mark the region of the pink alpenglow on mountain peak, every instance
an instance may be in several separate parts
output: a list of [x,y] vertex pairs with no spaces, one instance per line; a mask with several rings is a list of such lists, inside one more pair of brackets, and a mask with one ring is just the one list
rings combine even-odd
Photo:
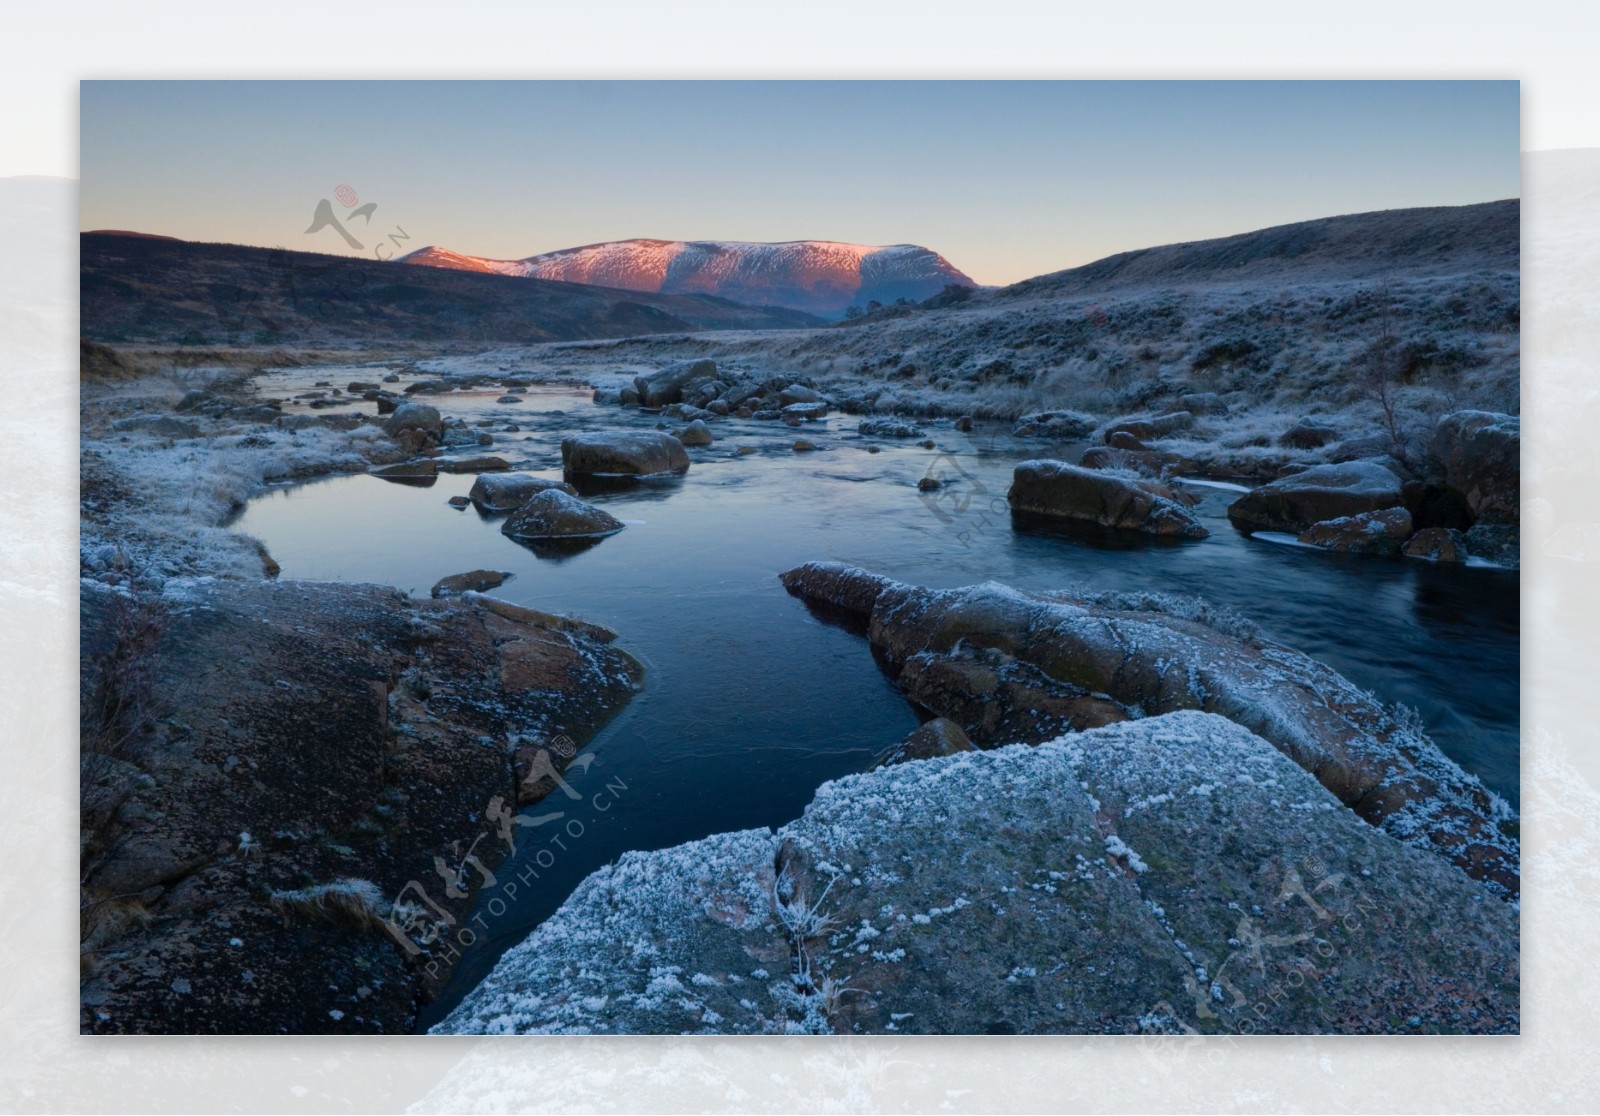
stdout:
[[751,306],[781,306],[827,317],[841,317],[847,308],[874,300],[888,305],[901,298],[916,301],[935,295],[948,285],[975,286],[975,282],[936,252],[916,245],[873,246],[814,240],[773,243],[632,239],[565,249],[516,260],[497,260],[466,256],[436,247],[425,247],[400,258],[403,263],[579,283],[655,293],[714,295]]

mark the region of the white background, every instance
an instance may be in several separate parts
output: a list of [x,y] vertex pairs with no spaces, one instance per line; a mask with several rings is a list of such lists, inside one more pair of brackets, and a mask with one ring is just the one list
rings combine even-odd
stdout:
[[[583,1111],[1594,1111],[1600,1108],[1600,1070],[1593,1055],[1600,1000],[1600,759],[1593,707],[1600,588],[1585,549],[1600,557],[1592,486],[1600,359],[1600,153],[1528,154],[1524,164],[1524,499],[1543,501],[1524,513],[1524,1036],[1473,1040],[1259,1039],[1210,1042],[1070,1039],[605,1040],[85,1039],[77,1036],[75,849],[76,535],[75,213],[5,253],[37,269],[42,316],[0,318],[0,812],[0,1111]],[[1600,146],[1600,5],[1472,3],[1013,3],[649,3],[574,4],[294,2],[265,6],[187,2],[10,4],[0,16],[0,174],[77,175],[77,80],[92,77],[1417,77],[1521,78],[1525,151]]]

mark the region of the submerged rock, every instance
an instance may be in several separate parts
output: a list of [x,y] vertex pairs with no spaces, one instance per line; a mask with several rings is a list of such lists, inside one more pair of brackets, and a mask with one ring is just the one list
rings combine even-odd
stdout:
[[1299,535],[1298,541],[1325,549],[1361,554],[1388,555],[1398,554],[1413,531],[1411,514],[1402,506],[1316,523]]
[[1225,716],[1269,741],[1369,823],[1450,861],[1502,895],[1516,895],[1520,884],[1516,815],[1506,803],[1443,754],[1404,710],[1391,710],[1324,664],[1260,637],[1248,624],[1194,600],[1155,594],[1027,594],[996,583],[939,591],[910,586],[838,563],[810,563],[780,576],[787,589],[816,608],[865,625],[886,671],[914,702],[958,722],[979,745],[1048,739],[1061,732],[1180,709],[1199,709]]
[[469,498],[479,511],[488,514],[504,513],[516,510],[537,494],[549,489],[556,489],[575,496],[576,490],[565,482],[523,474],[500,474],[490,473],[478,476],[468,494]]
[[510,951],[435,1031],[442,1033],[1208,1033],[1381,1033],[1518,1031],[1517,914],[1440,860],[1364,824],[1267,742],[1223,718],[1189,710],[1044,742],[904,763],[823,784],[801,818],[775,831],[748,829],[653,852],[631,852],[588,877],[554,915]]
[[622,531],[624,524],[608,513],[556,488],[549,488],[532,497],[508,517],[501,529],[504,534],[518,539],[566,539],[601,538]]
[[1316,466],[1263,485],[1240,497],[1227,510],[1232,523],[1246,531],[1263,530],[1301,532],[1319,522],[1396,507],[1402,504],[1402,488],[1400,478],[1383,466],[1366,461]]
[[1023,415],[1018,420],[1013,432],[1016,437],[1043,437],[1067,440],[1088,437],[1098,422],[1093,416],[1080,412],[1065,410],[1035,412]]
[[475,570],[448,576],[439,580],[432,588],[431,597],[438,598],[459,595],[466,592],[483,592],[497,587],[505,582],[511,575],[507,572],[488,570]]
[[668,434],[661,433],[616,431],[580,434],[563,438],[561,445],[564,468],[570,473],[599,476],[647,476],[669,473],[682,473],[688,470],[690,462],[682,442]]
[[1091,522],[1106,526],[1164,536],[1203,538],[1210,533],[1169,491],[1154,485],[1052,460],[1030,460],[1017,465],[1007,498],[1013,511]]

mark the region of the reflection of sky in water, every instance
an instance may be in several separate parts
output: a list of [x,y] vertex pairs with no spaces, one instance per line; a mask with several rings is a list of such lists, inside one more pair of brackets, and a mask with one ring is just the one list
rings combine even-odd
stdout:
[[[865,640],[820,623],[783,591],[775,575],[807,560],[838,559],[911,582],[946,587],[992,579],[1033,591],[1085,583],[1103,589],[1166,591],[1204,596],[1255,620],[1270,637],[1319,658],[1387,700],[1417,706],[1443,749],[1513,800],[1518,790],[1518,579],[1511,573],[1329,554],[1243,538],[1224,518],[1235,492],[1199,488],[1209,540],[1155,545],[1099,532],[1013,526],[1003,509],[1012,466],[1048,447],[1014,441],[1002,432],[955,433],[948,424],[927,426],[940,448],[888,443],[878,455],[865,452],[852,417],[836,416],[799,432],[774,423],[730,420],[716,424],[717,444],[690,452],[695,465],[683,479],[589,497],[629,526],[576,556],[544,557],[501,536],[497,523],[445,503],[470,488],[473,477],[442,475],[430,488],[409,487],[366,476],[340,477],[273,492],[254,501],[235,526],[262,539],[289,577],[384,582],[422,596],[444,575],[482,567],[514,572],[496,596],[603,624],[647,667],[646,689],[591,747],[599,759],[586,781],[624,780],[629,788],[610,812],[595,815],[587,803],[563,803],[588,826],[585,836],[494,931],[494,951],[521,939],[584,875],[628,849],[664,847],[719,831],[780,824],[799,814],[820,782],[859,770],[916,724],[916,716],[877,670]],[[607,425],[653,428],[655,419],[591,405],[586,389],[533,389],[524,405],[496,405],[499,388],[427,398],[470,422],[493,414],[494,452],[547,476],[559,476],[559,434]],[[914,486],[933,467],[952,487],[925,499]],[[374,379],[371,369],[321,370],[316,379]],[[468,983],[494,959],[485,952],[462,966]],[[825,448],[809,455],[788,448],[802,434]],[[734,456],[737,445],[758,446],[756,455]],[[517,421],[524,432],[503,434],[505,421]]]

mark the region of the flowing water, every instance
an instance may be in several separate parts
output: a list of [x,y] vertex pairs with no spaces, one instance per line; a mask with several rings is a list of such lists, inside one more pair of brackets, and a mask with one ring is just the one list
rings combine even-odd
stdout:
[[[728,419],[714,424],[716,444],[693,450],[687,476],[586,497],[627,524],[625,531],[575,555],[539,554],[501,535],[498,522],[445,503],[469,490],[473,477],[442,475],[430,486],[398,484],[362,474],[273,490],[253,501],[234,526],[263,540],[287,577],[382,582],[423,596],[444,575],[484,567],[515,574],[495,596],[607,626],[647,670],[643,692],[587,747],[594,763],[529,813],[563,813],[560,821],[525,829],[516,854],[497,870],[500,886],[485,889],[452,987],[423,1022],[434,1023],[591,872],[629,850],[661,849],[716,832],[779,825],[800,815],[819,783],[863,769],[918,723],[917,714],[878,671],[865,639],[819,621],[780,587],[776,574],[808,560],[838,559],[909,582],[947,588],[991,579],[1027,590],[1088,586],[1199,595],[1254,620],[1267,636],[1320,659],[1384,699],[1417,707],[1441,748],[1514,803],[1518,793],[1518,576],[1513,572],[1331,554],[1238,534],[1224,514],[1236,491],[1203,485],[1197,513],[1213,533],[1206,540],[1167,544],[1096,531],[1014,527],[1003,500],[1015,462],[1047,453],[1074,461],[1081,448],[1017,440],[1000,426],[958,434],[948,421],[923,424],[937,448],[880,440],[871,454],[852,417],[836,416],[796,431],[777,423]],[[541,476],[560,476],[559,437],[581,429],[654,428],[655,417],[590,403],[588,389],[539,384],[517,405],[496,403],[500,389],[428,397],[443,413],[490,424],[494,452]],[[300,371],[262,383],[267,395],[306,389],[312,374]],[[948,481],[937,493],[919,494],[916,482],[930,472]],[[800,436],[820,446],[810,454],[791,449]],[[370,367],[334,374],[371,378]]]

